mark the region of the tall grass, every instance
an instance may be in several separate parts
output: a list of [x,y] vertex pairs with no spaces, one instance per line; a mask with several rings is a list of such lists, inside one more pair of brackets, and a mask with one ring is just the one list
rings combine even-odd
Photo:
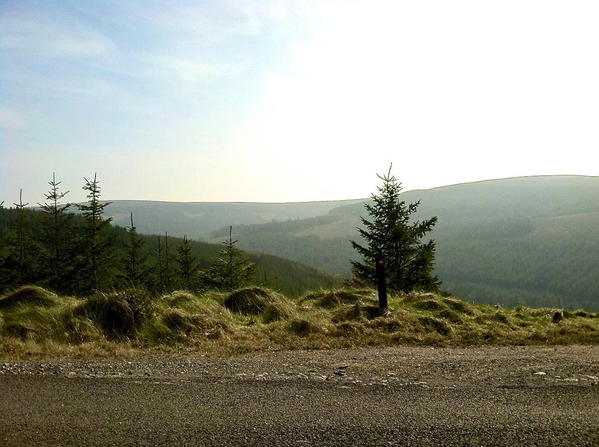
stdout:
[[220,354],[247,352],[268,349],[287,349],[406,345],[462,346],[489,344],[512,345],[535,344],[599,344],[599,314],[583,310],[567,311],[562,309],[518,307],[512,310],[471,303],[455,298],[426,293],[397,294],[391,297],[389,311],[383,314],[378,310],[375,291],[368,289],[350,289],[322,290],[308,294],[298,300],[293,300],[271,290],[257,287],[244,288],[231,293],[208,292],[199,296],[183,290],[155,297],[142,290],[132,289],[97,294],[85,299],[55,295],[39,287],[25,287],[0,297],[0,357],[15,358],[37,355],[99,356],[104,355],[125,355],[156,350],[165,352],[198,351]]

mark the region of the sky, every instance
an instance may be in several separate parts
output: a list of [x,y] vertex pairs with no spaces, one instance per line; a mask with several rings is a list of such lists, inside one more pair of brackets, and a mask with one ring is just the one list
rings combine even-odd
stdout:
[[556,174],[599,175],[599,2],[572,0],[436,1],[362,0],[168,0],[0,0],[0,201],[15,202],[22,187],[24,202],[41,203],[53,171],[73,202],[84,200],[83,177],[99,176],[103,198],[181,201],[253,201],[276,202],[358,198],[370,195],[379,183],[375,173],[386,172],[390,164],[406,190],[494,178]]

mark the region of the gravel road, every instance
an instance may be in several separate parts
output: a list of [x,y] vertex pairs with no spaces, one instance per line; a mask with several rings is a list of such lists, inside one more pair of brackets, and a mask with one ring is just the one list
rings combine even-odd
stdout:
[[7,446],[132,446],[137,445],[264,446],[599,446],[599,347],[573,346],[565,347],[493,347],[457,349],[435,348],[400,348],[258,353],[241,357],[218,359],[198,355],[191,357],[162,356],[123,360],[0,363],[0,444]]

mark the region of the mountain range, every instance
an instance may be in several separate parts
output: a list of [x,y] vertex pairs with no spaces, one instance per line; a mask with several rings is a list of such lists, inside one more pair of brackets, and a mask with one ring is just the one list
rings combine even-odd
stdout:
[[[401,197],[407,202],[421,201],[416,218],[438,216],[439,221],[431,237],[437,242],[436,273],[442,281],[445,290],[469,300],[514,305],[521,303],[532,305],[599,308],[599,177],[575,176],[539,176],[492,180],[404,192]],[[146,233],[162,233],[166,231],[175,236],[186,235],[209,242],[218,242],[226,237],[229,225],[233,225],[240,248],[284,257],[336,275],[346,276],[350,275],[350,260],[357,258],[348,241],[357,239],[361,216],[367,217],[364,208],[365,198],[343,201],[269,204],[257,203],[185,203],[117,201],[107,208],[117,224],[124,224],[130,211],[135,212],[137,229]]]

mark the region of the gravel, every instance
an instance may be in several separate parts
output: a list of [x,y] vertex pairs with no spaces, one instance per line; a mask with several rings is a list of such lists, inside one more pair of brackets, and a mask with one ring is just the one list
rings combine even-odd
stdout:
[[453,446],[516,446],[599,446],[599,346],[563,346],[558,347],[402,348],[269,352],[224,359],[199,355],[192,357],[146,357],[127,360],[63,361],[0,363],[0,444],[7,446],[36,445],[90,446],[94,445],[313,446]]

